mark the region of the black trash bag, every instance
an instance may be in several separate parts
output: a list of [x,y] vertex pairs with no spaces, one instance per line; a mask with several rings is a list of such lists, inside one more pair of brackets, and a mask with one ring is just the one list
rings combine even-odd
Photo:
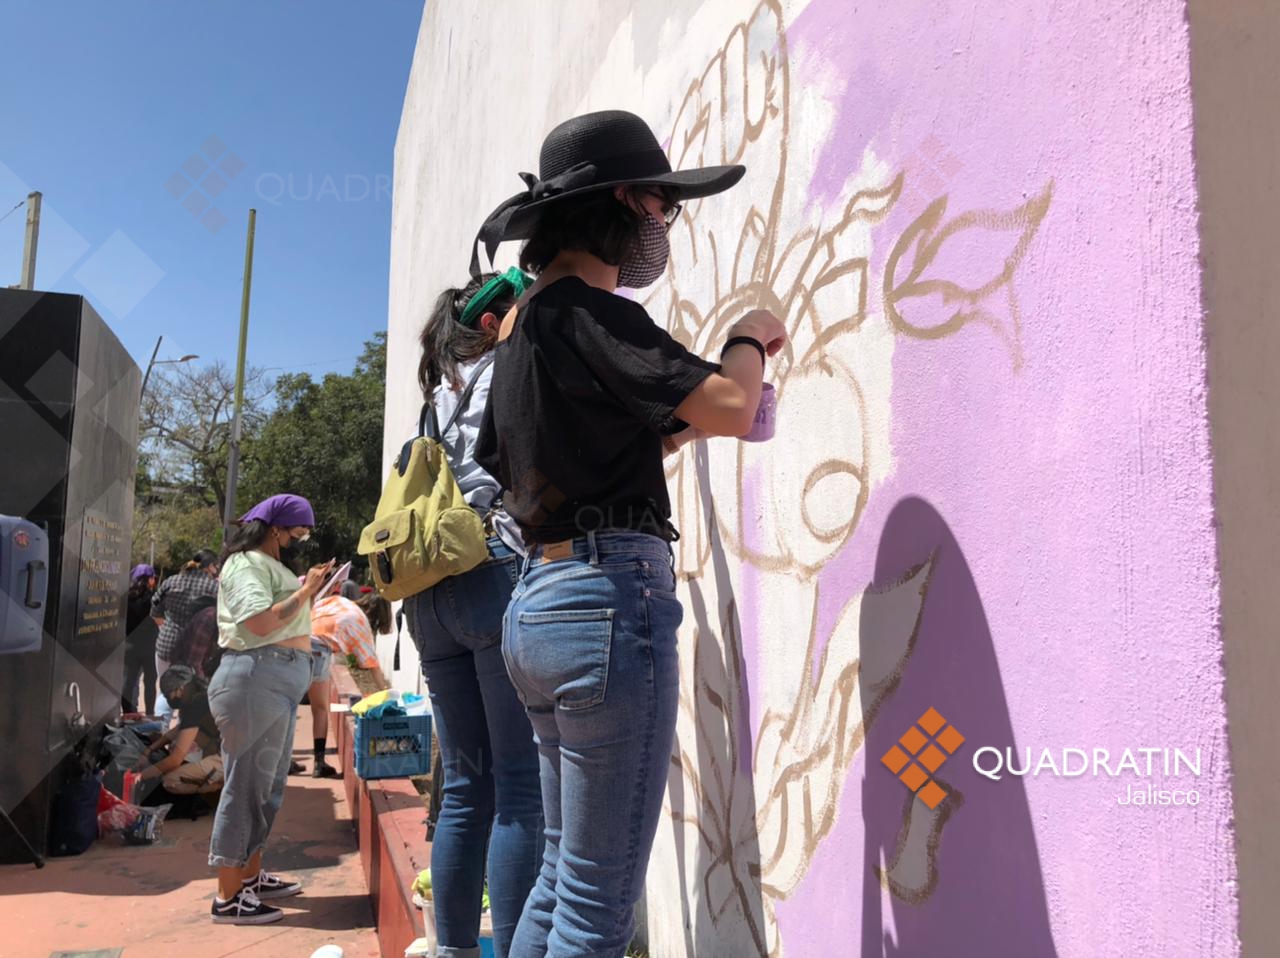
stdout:
[[101,746],[102,766],[104,770],[106,787],[115,794],[119,795],[123,793],[123,775],[137,766],[149,745],[149,741],[143,734],[128,726],[117,728],[109,726]]

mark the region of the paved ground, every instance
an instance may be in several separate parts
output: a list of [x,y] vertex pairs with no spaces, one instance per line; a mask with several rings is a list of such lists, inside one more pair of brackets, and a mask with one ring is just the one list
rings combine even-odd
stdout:
[[[85,951],[102,958],[220,958],[224,956],[308,956],[322,944],[337,943],[349,958],[378,958],[378,946],[352,825],[339,781],[296,776],[291,781],[267,854],[267,867],[303,881],[305,894],[280,902],[287,916],[276,924],[254,928],[211,924],[208,914],[215,884],[206,862],[212,817],[165,822],[161,843],[147,847],[122,847],[103,839],[79,857],[51,859],[44,869],[17,865],[0,867],[0,956],[7,958],[46,958],[61,951]],[[295,755],[310,768],[310,713],[300,709]]]

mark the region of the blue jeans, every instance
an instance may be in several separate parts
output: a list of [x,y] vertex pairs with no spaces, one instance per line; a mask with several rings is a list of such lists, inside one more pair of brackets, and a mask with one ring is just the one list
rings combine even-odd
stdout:
[[604,958],[623,955],[634,932],[633,908],[640,896],[667,781],[678,703],[677,629],[684,615],[675,590],[671,548],[665,540],[643,533],[601,532],[574,540],[571,556],[542,561],[542,546],[527,558],[504,624],[504,650],[510,675],[528,710],[540,756],[546,843],[541,870],[512,943],[511,958],[590,956]]
[[426,678],[444,771],[443,798],[430,855],[438,955],[442,958],[474,958],[479,955],[478,939],[486,856],[495,950],[499,958],[505,957],[541,858],[542,826],[538,758],[529,721],[506,672],[500,646],[502,621],[516,578],[518,556],[496,538],[489,541],[491,559],[467,573],[453,577],[407,600],[410,626]]
[[214,819],[210,841],[209,864],[216,867],[243,867],[256,852],[263,849],[282,803],[291,757],[298,704],[311,681],[312,659],[309,651],[270,645],[245,652],[226,651],[208,687],[208,702],[221,736],[225,780]]

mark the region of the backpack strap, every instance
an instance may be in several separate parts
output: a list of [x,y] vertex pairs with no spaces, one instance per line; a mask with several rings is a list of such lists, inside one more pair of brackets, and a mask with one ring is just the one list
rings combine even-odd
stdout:
[[494,354],[491,350],[486,356],[482,357],[466,385],[452,414],[440,433],[441,441],[445,434],[456,422],[469,404],[474,389],[483,373],[494,361]]
[[[482,357],[469,379],[452,414],[442,429],[439,424],[433,399],[429,398],[424,402],[419,419],[418,438],[427,437],[442,443],[444,434],[454,425],[469,403],[475,387],[483,373],[494,360],[494,354],[491,350],[486,356]],[[403,447],[397,461],[397,470],[403,476],[407,468],[414,440],[409,440]]]
[[421,410],[416,438],[427,436],[438,439],[441,434],[433,400],[429,397],[424,403]]

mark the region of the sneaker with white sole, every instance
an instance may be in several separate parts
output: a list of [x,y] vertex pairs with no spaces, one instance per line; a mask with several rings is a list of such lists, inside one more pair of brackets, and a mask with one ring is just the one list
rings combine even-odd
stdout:
[[217,923],[248,925],[258,925],[271,923],[282,919],[284,915],[283,910],[263,904],[253,893],[245,887],[231,899],[225,901],[215,896],[211,910],[212,922]]
[[243,889],[249,891],[260,900],[270,900],[288,897],[299,894],[302,890],[301,884],[296,881],[291,881],[263,870],[254,878],[243,882]]

